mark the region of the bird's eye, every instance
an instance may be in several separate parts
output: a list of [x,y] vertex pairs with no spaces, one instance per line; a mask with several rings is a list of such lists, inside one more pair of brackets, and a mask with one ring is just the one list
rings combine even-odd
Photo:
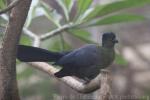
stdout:
[[113,37],[112,36],[111,41],[114,41],[115,39],[115,37]]

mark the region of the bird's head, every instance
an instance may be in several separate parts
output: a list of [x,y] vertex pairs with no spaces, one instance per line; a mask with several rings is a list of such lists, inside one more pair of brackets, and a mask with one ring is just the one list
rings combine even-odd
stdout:
[[116,43],[118,43],[118,39],[117,41],[116,36],[113,32],[107,32],[109,33],[104,33],[102,37],[102,46],[104,47],[113,48]]

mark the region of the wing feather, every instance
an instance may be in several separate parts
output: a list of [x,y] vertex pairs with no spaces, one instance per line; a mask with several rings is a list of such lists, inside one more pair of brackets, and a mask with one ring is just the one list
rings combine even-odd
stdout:
[[94,44],[90,45],[87,45],[81,48],[75,50],[68,54],[64,56],[57,62],[56,61],[56,65],[61,65],[59,66],[68,67],[66,66],[71,67],[86,67],[90,66],[94,64],[96,64],[96,63],[99,58],[99,56],[97,54],[97,45],[93,45]]

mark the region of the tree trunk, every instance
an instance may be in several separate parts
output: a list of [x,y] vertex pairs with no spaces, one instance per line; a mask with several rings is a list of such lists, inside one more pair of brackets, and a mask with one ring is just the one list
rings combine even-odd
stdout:
[[25,22],[28,11],[30,6],[31,0],[22,0],[16,7],[12,9],[9,19],[9,22],[6,29],[5,34],[3,41],[1,50],[0,51],[0,100],[19,100],[19,96],[18,92],[16,76],[16,56],[15,58],[16,52],[16,46],[18,43],[19,38],[22,30],[22,28]]

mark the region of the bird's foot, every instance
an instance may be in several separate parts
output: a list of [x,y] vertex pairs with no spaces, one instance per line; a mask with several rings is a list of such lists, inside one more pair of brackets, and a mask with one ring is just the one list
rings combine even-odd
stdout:
[[84,78],[84,82],[82,83],[87,84],[90,82],[90,79],[86,77]]

